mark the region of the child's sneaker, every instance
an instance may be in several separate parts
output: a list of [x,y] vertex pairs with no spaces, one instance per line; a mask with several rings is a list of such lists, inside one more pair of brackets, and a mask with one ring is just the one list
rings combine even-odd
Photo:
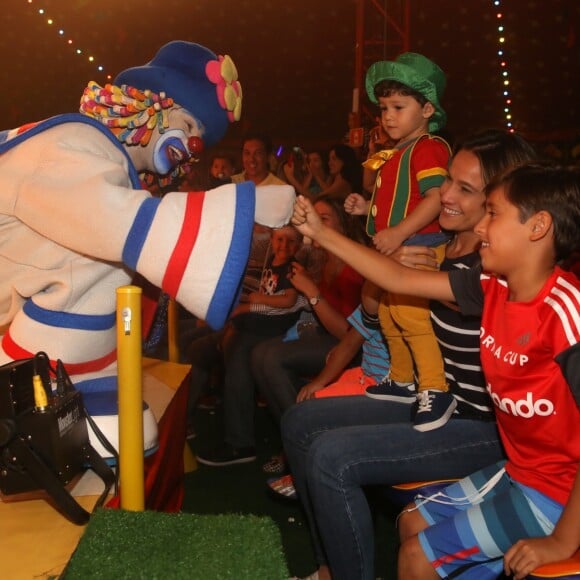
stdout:
[[457,407],[457,402],[451,393],[437,390],[425,390],[417,393],[417,408],[414,420],[414,429],[423,432],[436,429],[445,425]]
[[402,385],[388,379],[387,379],[378,384],[367,387],[365,392],[366,396],[374,399],[399,402],[410,404],[414,403],[416,400],[415,385],[412,383]]
[[293,500],[297,499],[297,494],[294,485],[292,475],[288,474],[278,478],[272,478],[267,480],[267,485],[271,491],[279,497],[284,497],[282,498]]

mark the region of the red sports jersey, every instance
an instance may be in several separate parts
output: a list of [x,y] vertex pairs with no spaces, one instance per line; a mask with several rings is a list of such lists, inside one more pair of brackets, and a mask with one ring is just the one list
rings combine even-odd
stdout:
[[507,471],[516,481],[534,488],[562,504],[567,502],[580,461],[580,411],[558,364],[554,358],[580,341],[580,281],[572,274],[557,268],[536,297],[530,303],[509,302],[507,285],[497,278],[482,275],[481,281],[485,296],[481,332],[481,358],[489,392],[495,406],[500,433],[508,458]]

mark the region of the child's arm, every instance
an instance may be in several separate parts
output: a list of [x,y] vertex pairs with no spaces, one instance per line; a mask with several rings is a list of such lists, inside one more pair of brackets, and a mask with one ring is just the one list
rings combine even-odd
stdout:
[[354,215],[367,215],[369,210],[370,202],[364,198],[361,194],[357,193],[350,193],[346,198],[344,204],[344,208],[345,212]]
[[378,251],[385,255],[389,255],[397,249],[406,240],[436,219],[441,211],[440,196],[440,187],[429,188],[425,194],[423,199],[408,216],[395,226],[383,229],[373,236],[373,243]]
[[321,372],[310,382],[301,389],[297,396],[297,403],[312,398],[315,392],[322,389],[337,379],[357,353],[364,342],[363,336],[353,327],[350,327],[336,347],[334,347],[328,357],[325,365]]
[[283,164],[283,171],[287,182],[292,185],[298,194],[308,196],[309,194],[308,187],[310,179],[307,182],[306,178],[302,184],[296,177],[294,173],[294,166],[287,163]]
[[[319,321],[329,333],[339,339],[341,339],[350,326],[344,316],[327,301],[321,298],[313,308],[315,314]],[[294,262],[292,273],[290,280],[294,287],[308,299],[321,295],[318,286],[301,264]]]
[[580,470],[578,470],[569,499],[552,533],[548,537],[520,540],[509,549],[504,556],[504,569],[507,576],[512,574],[515,580],[523,579],[536,568],[541,565],[565,559],[571,557],[580,546]]
[[249,305],[254,304],[264,304],[262,305],[278,308],[290,308],[295,304],[299,293],[293,288],[288,288],[283,291],[272,295],[257,292],[253,292],[248,295],[248,301]]
[[323,247],[332,252],[346,263],[359,272],[362,276],[371,281],[384,290],[399,294],[404,294],[443,301],[455,301],[455,297],[452,291],[447,272],[431,271],[426,271],[405,267],[394,260],[356,242],[324,225],[310,202],[305,198],[301,196],[296,199],[292,221],[293,225],[304,235],[310,237]]
[[[344,370],[362,346],[366,339],[356,328],[351,326],[336,347],[332,350],[327,358],[325,366],[318,376],[302,388],[297,397],[297,403],[313,397],[314,393],[335,381]],[[380,299],[383,291],[375,285],[365,280],[361,293],[361,301],[363,312],[368,316],[376,317],[378,312]]]
[[408,267],[425,269],[425,268],[437,270],[439,263],[437,259],[437,254],[434,249],[426,246],[405,245],[397,249],[390,257],[396,260],[401,264]]
[[364,167],[363,172],[363,188],[368,191],[372,192],[374,188],[377,176],[378,170],[374,170],[366,167]]
[[246,301],[238,304],[229,316],[233,317],[246,313],[255,312],[255,305],[263,305],[271,308],[283,310],[284,309],[291,309],[296,303],[298,296],[298,292],[293,288],[286,289],[278,294],[270,295],[264,294],[257,292],[253,292],[247,295]]
[[250,304],[247,302],[241,302],[234,308],[230,315],[230,318],[233,318],[239,315],[249,313],[250,311]]
[[[388,143],[390,139],[383,129],[380,124],[379,124],[370,131],[370,137],[368,145],[368,159],[381,150],[385,149],[385,143]],[[374,189],[375,183],[379,169],[373,169],[369,167],[363,162],[363,188],[371,193]]]
[[351,191],[351,185],[343,178],[339,175],[337,175],[332,182],[328,182],[325,184],[320,184],[322,188],[322,192],[324,195],[336,198],[345,198]]

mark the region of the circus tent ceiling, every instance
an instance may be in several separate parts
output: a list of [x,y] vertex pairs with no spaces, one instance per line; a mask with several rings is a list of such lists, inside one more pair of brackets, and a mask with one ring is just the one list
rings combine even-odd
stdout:
[[[345,133],[352,100],[355,47],[355,0],[302,0],[262,2],[255,0],[138,0],[91,2],[87,0],[5,0],[0,18],[3,32],[0,43],[2,129],[78,108],[78,99],[89,79],[104,84],[107,73],[114,75],[122,69],[148,61],[162,44],[176,38],[200,42],[220,54],[230,54],[237,65],[244,90],[243,120],[228,136],[235,139],[248,128],[263,131],[280,140],[337,140]],[[574,0],[505,0],[502,5],[506,34],[506,53],[509,59],[513,122],[518,131],[534,138],[572,137],[580,131],[579,30],[580,1]],[[437,62],[447,74],[448,84],[443,103],[449,117],[448,130],[456,136],[481,127],[505,125],[498,54],[496,11],[491,0],[411,0],[410,50],[423,53]],[[56,33],[59,26],[75,40],[72,46]],[[85,58],[90,53],[96,54],[94,64]],[[96,62],[103,64],[105,72],[96,71]],[[381,5],[402,0],[377,0]],[[74,48],[81,47],[84,55],[76,55]]]

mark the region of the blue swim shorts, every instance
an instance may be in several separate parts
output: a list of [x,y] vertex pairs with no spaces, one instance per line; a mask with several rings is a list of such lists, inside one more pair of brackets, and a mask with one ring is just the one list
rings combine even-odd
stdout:
[[519,539],[531,537],[542,537],[550,534],[561,514],[563,506],[541,493],[515,481],[505,473],[503,461],[479,471],[449,486],[442,491],[427,498],[417,496],[414,500],[420,512],[430,526],[419,534],[419,541],[426,556],[441,577],[480,580],[497,578],[503,570],[503,554]]

